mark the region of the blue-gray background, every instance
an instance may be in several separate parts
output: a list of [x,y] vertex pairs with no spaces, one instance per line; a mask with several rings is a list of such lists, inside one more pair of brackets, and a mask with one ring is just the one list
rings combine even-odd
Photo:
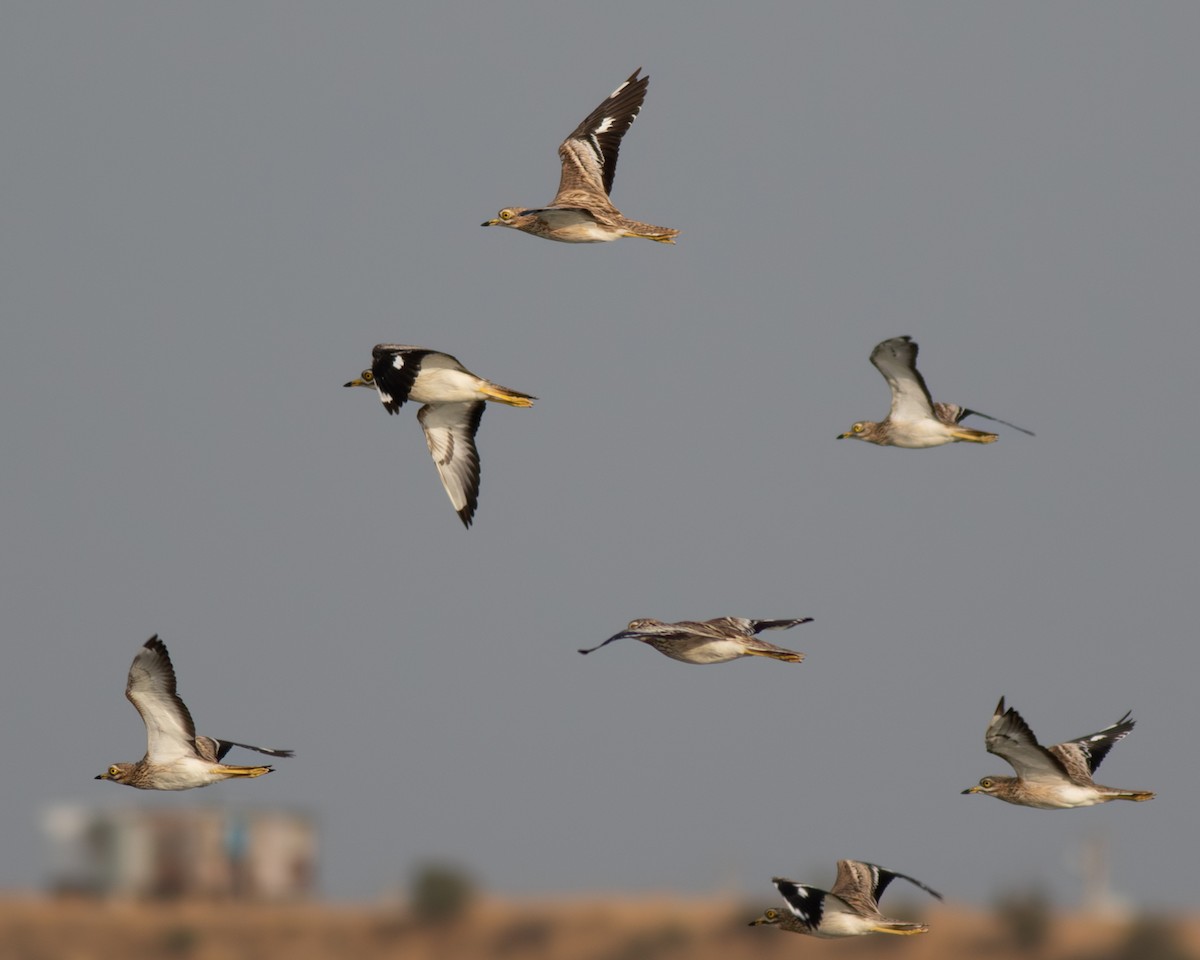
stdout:
[[[1034,880],[1067,903],[1077,896],[1079,843],[1098,833],[1111,839],[1117,892],[1138,904],[1195,904],[1197,488],[1200,6],[1186,4],[554,3],[510,4],[117,3],[7,4],[0,25],[0,310],[3,801],[0,811],[0,884],[32,887],[46,879],[39,816],[48,802],[289,804],[315,812],[322,828],[322,890],[334,897],[375,896],[427,855],[457,859],[498,892],[735,889],[769,898],[773,873],[826,882],[837,857],[874,859],[970,901]],[[440,487],[411,408],[389,419],[371,394],[342,390],[383,340],[450,351],[476,372],[542,398],[531,411],[490,408],[479,433],[484,483],[475,528],[464,532]],[[646,106],[625,142],[613,199],[626,214],[683,230],[678,245],[563,246],[477,226],[502,206],[548,202],[559,177],[555,146],[637,65],[653,77]],[[137,795],[90,779],[110,762],[142,755],[143,727],[121,694],[130,657],[152,632],[167,640],[201,732],[297,749],[270,778],[184,795]],[[983,729],[1003,692],[1047,742],[1092,732],[1132,708],[1140,725],[1101,767],[1101,782],[1159,791],[1154,803],[1045,814],[958,793],[1005,763],[983,752]],[[885,414],[888,390],[866,357],[879,339],[911,333],[934,394],[1034,428],[1036,439],[1002,428],[999,444],[907,452],[834,441],[853,421]],[[802,667],[755,660],[698,669],[631,642],[577,656],[636,617],[704,618],[814,616],[778,640],[809,653]]]

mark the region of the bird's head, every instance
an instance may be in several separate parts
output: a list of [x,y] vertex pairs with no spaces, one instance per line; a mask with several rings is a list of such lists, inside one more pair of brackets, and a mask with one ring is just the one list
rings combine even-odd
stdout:
[[782,916],[780,911],[774,908],[768,908],[760,917],[747,924],[751,926],[768,925],[777,925],[782,921]]
[[974,794],[995,795],[1001,791],[1002,785],[1012,779],[1008,777],[990,776],[985,776],[975,785],[962,791],[961,794]]
[[126,783],[136,765],[132,763],[115,763],[108,768],[106,772],[96,776],[94,779],[101,780],[108,780],[119,783]]
[[849,438],[869,440],[873,434],[877,424],[873,422],[860,421],[853,424],[849,431],[842,434],[838,435],[837,439]]
[[375,388],[374,376],[372,370],[368,369],[361,372],[360,378],[352,380],[344,384],[344,387],[364,387]]
[[501,209],[495,218],[483,222],[480,226],[494,226],[498,225],[519,228],[537,217],[525,216],[525,208],[510,208]]

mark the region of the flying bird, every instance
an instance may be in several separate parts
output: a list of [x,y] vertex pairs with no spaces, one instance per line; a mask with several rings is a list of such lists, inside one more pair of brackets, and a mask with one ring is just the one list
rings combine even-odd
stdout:
[[1017,776],[987,776],[961,793],[993,796],[1012,804],[1043,809],[1066,809],[1089,806],[1114,800],[1146,801],[1156,797],[1152,791],[1119,789],[1095,784],[1091,776],[1114,745],[1129,734],[1134,725],[1128,712],[1114,724],[1095,733],[1047,747],[1041,746],[1026,722],[1014,708],[1005,709],[1005,698],[1001,697],[985,734],[986,751],[1003,758],[1015,769]]
[[960,426],[960,421],[971,415],[994,421],[1032,436],[1032,431],[956,404],[933,402],[923,377],[916,368],[918,345],[907,335],[880,342],[871,353],[870,361],[881,373],[891,388],[892,400],[889,416],[880,422],[862,421],[854,423],[849,431],[837,437],[859,439],[879,445],[916,449],[938,446],[954,442],[993,443],[999,438],[997,434]]
[[622,138],[638,115],[647,92],[649,76],[639,77],[639,68],[579,124],[557,149],[563,167],[558,192],[548,206],[536,208],[508,207],[500,210],[496,218],[485,221],[482,226],[503,226],[546,239],[571,243],[609,242],[623,237],[642,237],[672,245],[679,230],[655,226],[624,217],[609,199]]
[[774,925],[783,930],[821,938],[839,938],[878,933],[909,935],[925,933],[929,928],[928,924],[896,920],[885,917],[879,910],[878,901],[892,880],[898,878],[906,880],[940,900],[942,896],[931,888],[909,876],[884,869],[874,864],[852,860],[840,860],[837,864],[837,879],[832,889],[827,891],[783,878],[773,878],[773,882],[785,900],[787,910],[769,909],[749,926]]
[[492,400],[516,407],[530,407],[535,397],[494,383],[472,374],[452,355],[414,346],[381,343],[373,348],[373,366],[343,386],[374,388],[388,413],[395,415],[408,400],[424,404],[416,413],[445,490],[465,527],[470,527],[478,502],[480,466],[475,440],[486,402]]
[[181,790],[204,786],[235,777],[257,777],[273,771],[272,766],[232,766],[221,762],[232,747],[239,747],[275,757],[291,757],[292,750],[269,749],[197,735],[190,712],[176,692],[176,676],[166,647],[156,634],[146,641],[131,663],[125,694],[140,714],[147,730],[147,748],[145,756],[136,763],[116,763],[94,779],[108,780],[140,789],[159,790]]
[[666,656],[685,663],[698,664],[720,663],[748,656],[759,656],[799,664],[804,658],[804,654],[775,645],[755,637],[760,631],[771,629],[789,629],[800,624],[811,622],[812,618],[773,620],[755,620],[737,617],[723,617],[701,622],[687,621],[668,623],[653,619],[635,619],[623,630],[595,647],[578,650],[582,654],[587,654],[618,639],[633,638],[651,646]]

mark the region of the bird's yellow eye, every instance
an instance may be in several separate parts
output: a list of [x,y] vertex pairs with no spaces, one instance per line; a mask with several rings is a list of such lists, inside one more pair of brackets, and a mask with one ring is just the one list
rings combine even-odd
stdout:
[[993,785],[993,781],[990,777],[985,777],[980,780],[979,786],[986,789],[990,789]]
[[852,426],[852,432],[856,434],[862,433],[864,431],[865,427],[864,423],[860,422],[856,423]]
[[362,380],[367,383],[373,383],[373,372],[370,370],[363,370],[361,376]]
[[766,919],[770,920],[774,920],[778,915],[776,910],[772,909],[768,909],[765,913]]
[[510,208],[505,208],[498,213],[500,219],[504,221],[509,221],[513,219],[515,215],[515,211]]
[[109,767],[108,774],[111,777],[115,777],[119,776],[120,772],[120,768],[115,765]]

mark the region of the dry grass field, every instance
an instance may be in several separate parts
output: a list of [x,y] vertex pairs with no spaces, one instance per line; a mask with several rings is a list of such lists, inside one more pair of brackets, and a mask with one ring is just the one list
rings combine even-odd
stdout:
[[[191,960],[312,960],[341,957],[359,960],[481,960],[485,958],[528,958],[532,960],[720,960],[880,956],[920,960],[1036,958],[1052,960],[1200,960],[1200,919],[1146,919],[1107,923],[1070,915],[1054,916],[1031,928],[995,914],[949,906],[927,910],[922,917],[934,926],[928,935],[911,937],[876,936],[842,941],[821,941],[746,925],[765,904],[739,904],[726,900],[663,897],[481,900],[458,922],[440,925],[418,924],[397,907],[310,903],[280,906],[194,902],[126,902],[28,896],[0,899],[0,960],[141,960],[145,958],[187,958]],[[1022,947],[1016,941],[1023,933],[1029,942]],[[897,908],[898,917],[915,915]]]

